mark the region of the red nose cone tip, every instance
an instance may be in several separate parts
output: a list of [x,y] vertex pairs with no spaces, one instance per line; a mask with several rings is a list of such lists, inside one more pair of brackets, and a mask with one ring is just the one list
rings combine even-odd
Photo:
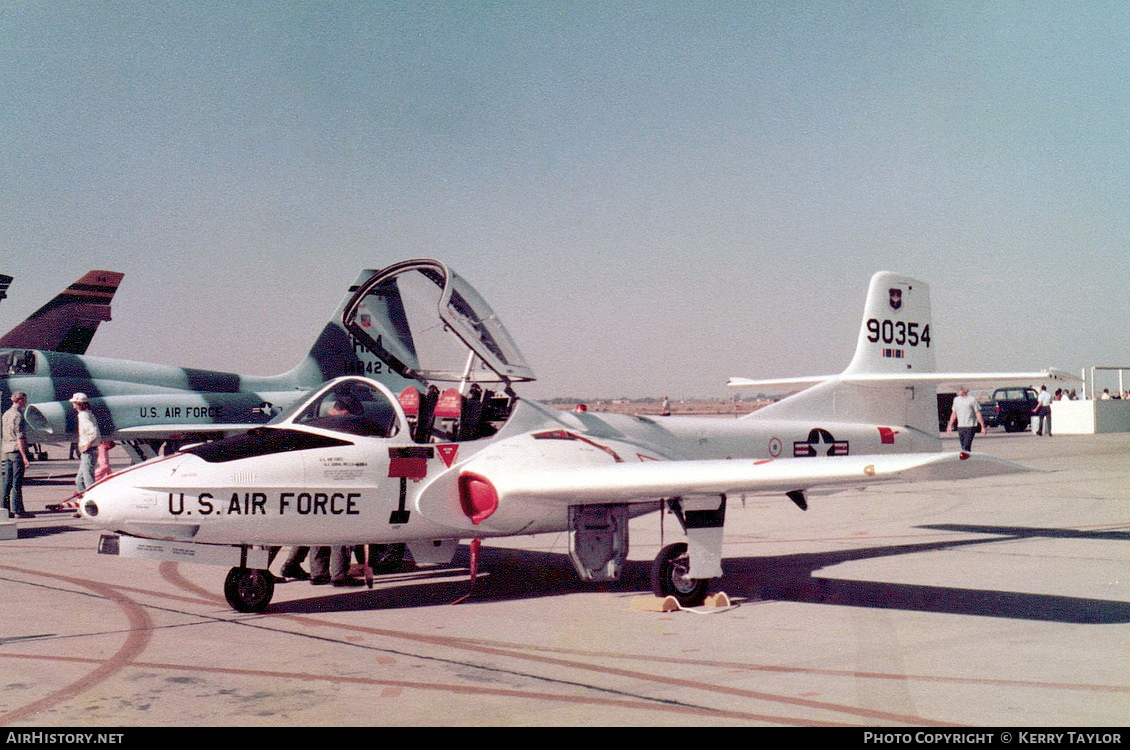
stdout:
[[459,477],[459,491],[462,510],[473,523],[477,525],[494,513],[498,506],[498,495],[496,490],[489,480],[479,475],[471,473],[465,473]]
[[970,458],[971,456],[972,455],[964,451],[959,454],[959,459],[962,460],[966,460]]

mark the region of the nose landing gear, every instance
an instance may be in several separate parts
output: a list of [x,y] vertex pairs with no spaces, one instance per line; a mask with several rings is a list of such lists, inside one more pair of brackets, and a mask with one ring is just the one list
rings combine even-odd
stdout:
[[246,613],[260,613],[265,611],[272,598],[274,590],[274,577],[269,570],[235,567],[230,570],[226,578],[224,586],[225,598],[235,611]]

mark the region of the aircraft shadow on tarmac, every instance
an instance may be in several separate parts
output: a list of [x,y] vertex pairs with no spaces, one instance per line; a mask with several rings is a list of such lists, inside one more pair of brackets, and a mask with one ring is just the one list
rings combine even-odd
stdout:
[[[1034,536],[1050,536],[1058,530],[991,527],[931,526],[926,528],[953,531],[1005,534],[991,539],[975,539],[869,548],[821,553],[800,554],[769,558],[726,559],[726,585],[733,581],[749,584],[748,592],[755,598],[900,610],[1079,624],[1120,624],[1130,622],[1130,603],[1068,596],[887,582],[840,579],[813,575],[820,569],[847,562],[955,549],[967,546],[999,543]],[[1109,539],[1107,532],[1096,532],[1094,539]],[[1067,531],[1073,537],[1077,532]]]
[[74,486],[74,477],[44,476],[46,477],[28,477],[24,479],[23,486]]
[[[727,557],[723,562],[725,574],[720,586],[737,603],[782,601],[1078,624],[1121,624],[1130,622],[1130,602],[1055,595],[833,578],[816,575],[817,571],[847,562],[942,551],[1032,537],[1054,537],[1130,541],[1130,534],[1122,532],[1003,527],[936,525],[921,528],[995,535],[989,539],[980,538],[765,557]],[[649,562],[631,561],[625,564],[619,583],[589,584],[578,579],[566,554],[482,547],[480,575],[465,606],[480,602],[539,598],[604,590],[632,596],[649,593]],[[458,599],[471,591],[467,547],[461,547],[453,563],[454,567],[377,577],[378,590],[356,589],[272,604],[269,613],[307,613],[391,609],[441,605]],[[417,585],[395,585],[397,575]]]
[[[64,533],[89,531],[89,528],[75,525],[62,525],[58,526],[49,526],[29,527],[25,526],[20,528],[18,539],[23,540],[51,536]],[[49,514],[39,514],[46,517]]]
[[[482,546],[478,577],[472,588],[469,569],[469,547],[459,547],[451,564],[445,567],[412,569],[375,576],[376,588],[332,589],[334,594],[318,597],[319,589],[311,589],[312,598],[288,601],[277,601],[268,607],[268,613],[316,613],[425,607],[449,604],[471,592],[464,607],[477,602],[530,599],[603,590],[635,594],[649,587],[647,563],[630,561],[625,565],[620,581],[606,584],[587,583],[579,580],[566,554]],[[286,583],[287,588],[292,585],[307,586],[302,583]]]

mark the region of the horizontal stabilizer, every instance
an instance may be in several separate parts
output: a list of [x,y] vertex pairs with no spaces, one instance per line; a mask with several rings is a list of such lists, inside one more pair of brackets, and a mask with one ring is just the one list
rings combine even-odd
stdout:
[[772,392],[800,390],[832,380],[841,376],[835,375],[828,375],[824,376],[815,376],[788,378],[766,379],[756,379],[732,377],[727,381],[727,386],[733,388],[750,388],[757,387]]
[[981,384],[997,386],[1029,385],[1035,382],[1081,382],[1080,377],[1061,370],[1049,369],[1043,371],[1006,373],[936,372],[865,373],[758,380],[732,377],[726,385],[735,388],[761,388],[767,390],[796,390],[833,380],[853,384],[893,384],[976,385]]

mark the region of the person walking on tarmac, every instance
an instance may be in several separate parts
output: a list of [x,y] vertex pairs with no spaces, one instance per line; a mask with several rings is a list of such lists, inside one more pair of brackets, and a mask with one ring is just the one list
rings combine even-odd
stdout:
[[961,385],[958,389],[958,396],[954,398],[951,414],[947,426],[947,433],[951,433],[956,423],[961,449],[966,452],[970,452],[974,435],[979,424],[982,433],[986,433],[986,429],[977,399],[968,396],[968,388]]
[[92,413],[87,395],[80,392],[73,395],[70,401],[77,413],[77,420],[78,446],[80,462],[75,481],[77,490],[81,492],[95,483],[95,467],[98,447],[101,441],[101,435],[97,421]]

